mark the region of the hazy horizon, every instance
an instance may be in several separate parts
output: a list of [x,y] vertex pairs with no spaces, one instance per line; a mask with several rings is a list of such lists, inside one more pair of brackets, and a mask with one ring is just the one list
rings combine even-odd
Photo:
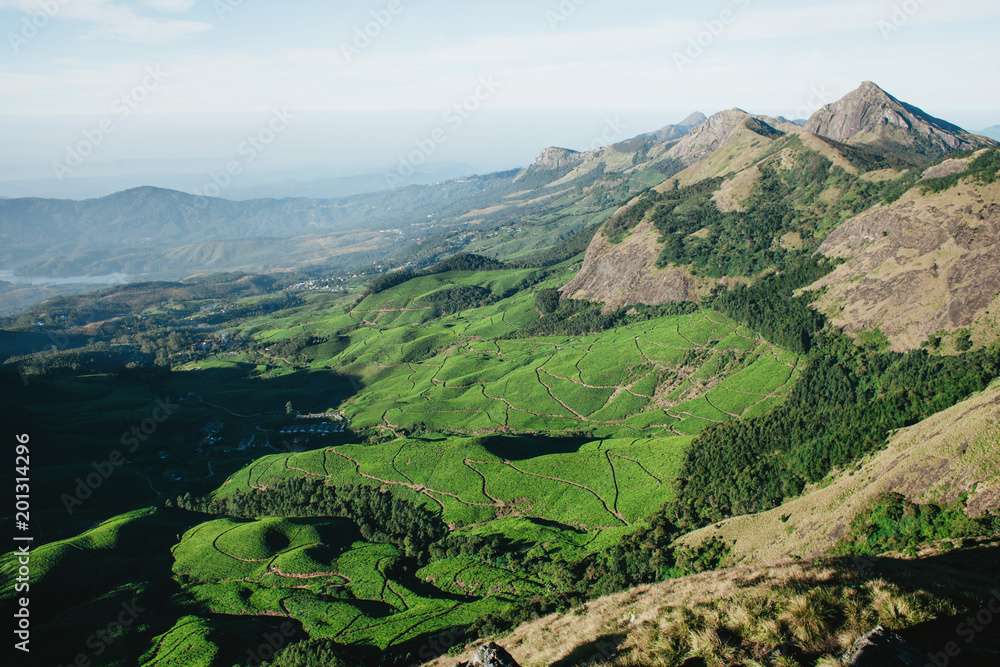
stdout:
[[[708,114],[737,106],[751,112],[801,118],[871,79],[899,98],[975,133],[1000,122],[1000,69],[995,36],[1000,28],[1000,5],[980,0],[935,3],[777,2],[760,7],[752,0],[724,0],[692,6],[633,0],[612,5],[591,0],[516,1],[492,8],[448,1],[425,7],[402,0],[332,5],[309,0],[264,7],[239,0],[0,0],[0,24],[8,41],[0,81],[5,93],[0,131],[0,196],[90,197],[142,184],[196,191],[234,160],[240,173],[219,197],[245,197],[248,188],[285,181],[319,181],[394,170],[404,162],[416,172],[407,182],[524,167],[549,145],[585,150],[674,124],[695,110]],[[257,151],[244,143],[262,132],[268,141]],[[282,131],[267,136],[277,113]]]

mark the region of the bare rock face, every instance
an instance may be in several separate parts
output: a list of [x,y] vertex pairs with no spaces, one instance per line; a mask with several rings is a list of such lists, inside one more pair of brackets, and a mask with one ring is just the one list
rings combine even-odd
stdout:
[[649,222],[638,225],[625,240],[618,244],[611,244],[601,231],[596,235],[586,253],[584,263],[579,274],[562,289],[567,298],[591,300],[604,303],[607,310],[643,303],[650,305],[696,300],[697,292],[695,283],[684,271],[677,269],[656,269],[656,263],[661,247],[658,242],[659,234]]
[[916,163],[925,163],[950,152],[975,149],[998,145],[993,141],[970,133],[952,124],[932,116],[918,108],[900,101],[871,82],[864,82],[858,89],[815,113],[805,127],[806,131],[843,143],[862,144],[889,151]]
[[819,308],[828,314],[833,324],[852,332],[879,327],[898,352],[916,348],[932,333],[972,326],[993,311],[993,302],[1000,292],[1000,182],[989,185],[965,183],[941,194],[923,195],[916,189],[889,206],[878,206],[847,221],[823,242],[818,253],[847,260],[809,289],[828,288],[818,300]]
[[914,647],[896,633],[880,625],[874,630],[860,638],[854,645],[841,659],[841,663],[846,667],[923,667],[927,661],[926,656],[922,656]]
[[576,164],[581,160],[581,153],[567,149],[555,147],[551,147],[543,150],[539,157],[535,161],[532,166],[539,168],[554,169],[558,169],[564,166]]
[[455,667],[520,667],[518,664],[508,652],[497,644],[491,642],[480,647],[470,661],[457,663]]
[[570,170],[585,160],[588,154],[557,147],[550,147],[543,150],[539,156],[530,166],[524,169],[515,177],[514,181],[518,182],[532,176],[548,176],[548,180],[554,180],[560,174]]

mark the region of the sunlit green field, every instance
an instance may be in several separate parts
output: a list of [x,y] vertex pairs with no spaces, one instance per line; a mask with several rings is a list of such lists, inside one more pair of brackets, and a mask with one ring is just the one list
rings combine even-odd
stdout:
[[[308,294],[304,305],[238,323],[230,332],[258,350],[217,354],[178,366],[156,393],[128,394],[108,379],[92,381],[108,389],[96,398],[80,380],[65,381],[62,391],[80,393],[80,407],[142,419],[143,408],[162,394],[181,397],[178,415],[163,431],[176,441],[167,453],[182,476],[200,479],[203,491],[218,499],[262,492],[295,478],[333,486],[362,485],[378,488],[439,515],[456,539],[503,546],[453,550],[418,565],[397,546],[366,540],[349,518],[227,518],[176,510],[143,510],[106,521],[77,537],[47,545],[36,552],[37,585],[54,591],[97,570],[104,597],[87,601],[60,621],[70,633],[83,632],[96,604],[116,604],[124,596],[168,596],[172,603],[148,613],[126,633],[145,648],[139,665],[217,665],[253,649],[283,621],[291,622],[297,636],[386,649],[468,624],[515,601],[542,594],[556,585],[546,563],[575,561],[612,546],[675,495],[677,476],[693,437],[713,425],[762,413],[781,402],[800,374],[800,359],[714,311],[657,318],[582,336],[525,336],[519,333],[539,320],[535,291],[563,285],[579,266],[567,263],[540,277],[536,269],[445,273],[420,277],[357,302],[350,295]],[[351,432],[335,439],[312,437],[293,446],[277,430],[295,421],[288,402],[299,412],[343,411]],[[219,452],[190,453],[203,425],[212,418],[225,423],[224,442],[252,443],[252,462],[240,468],[210,468]],[[490,304],[450,313],[429,296],[452,287],[478,287],[495,296]],[[136,503],[161,504],[171,485],[138,478]],[[311,340],[293,359],[272,353],[283,341]],[[104,492],[120,500],[134,474],[117,476]],[[120,430],[95,417],[94,430],[106,430],[105,447]],[[110,652],[112,665],[136,659]],[[63,485],[70,483],[77,469],[69,467]],[[180,306],[197,313],[200,302]],[[155,593],[143,580],[158,581]]]

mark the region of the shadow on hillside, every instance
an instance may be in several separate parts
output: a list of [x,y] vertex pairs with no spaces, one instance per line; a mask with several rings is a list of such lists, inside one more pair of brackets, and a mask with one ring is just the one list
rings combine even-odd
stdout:
[[527,520],[544,527],[581,534],[586,534],[587,531],[581,529],[561,522],[535,517],[527,517]]
[[923,589],[938,595],[964,600],[971,604],[989,595],[993,589],[1000,588],[1000,544],[993,543],[956,550],[950,552],[912,560],[883,557],[847,557],[834,560],[846,571],[853,570],[866,577],[882,577],[904,586]]
[[619,648],[628,636],[624,633],[604,634],[593,641],[578,645],[564,658],[552,663],[550,667],[570,667],[587,664],[597,664],[609,661],[615,657]]
[[[32,509],[42,520],[34,524],[36,545],[67,536],[98,521],[189,492],[196,495],[207,494],[225,481],[225,477],[261,456],[281,451],[295,451],[342,443],[352,435],[322,437],[304,433],[312,442],[294,442],[298,436],[284,436],[279,432],[295,418],[285,413],[288,402],[301,414],[320,413],[339,406],[362,387],[359,378],[330,371],[304,371],[281,377],[260,377],[251,365],[175,372],[126,371],[118,374],[59,373],[22,379],[16,372],[0,372],[0,397],[10,434],[28,434],[31,443]],[[83,480],[118,454],[127,460],[122,473],[109,475],[79,492]],[[211,424],[220,430],[221,441],[206,442]],[[84,499],[67,513],[66,498]],[[238,447],[253,438],[253,446]],[[84,515],[91,523],[80,524]]]
[[[854,571],[863,578],[882,578],[906,588],[920,589],[952,600],[958,611],[956,615],[923,622],[899,633],[923,654],[936,656],[950,667],[994,667],[1000,664],[1000,614],[994,610],[1000,610],[1000,545],[992,543],[913,560],[879,557],[844,558],[835,560],[847,571]],[[953,655],[945,653],[950,643]]]
[[243,415],[268,414],[283,414],[287,402],[292,402],[295,411],[304,414],[322,412],[329,408],[335,408],[358,392],[362,387],[361,379],[356,376],[336,373],[328,370],[304,370],[278,377],[260,377],[255,374],[255,367],[242,363],[239,367],[221,369],[215,368],[170,373],[163,381],[163,387],[179,394],[193,392],[204,400],[222,406],[221,416],[232,413]]
[[483,438],[480,441],[484,448],[492,454],[507,461],[521,461],[547,455],[576,453],[584,445],[594,441],[591,437],[560,437],[540,435],[531,436],[491,436]]

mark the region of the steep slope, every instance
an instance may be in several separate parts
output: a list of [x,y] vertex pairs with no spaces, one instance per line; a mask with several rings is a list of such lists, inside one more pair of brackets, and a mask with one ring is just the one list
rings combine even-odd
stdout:
[[806,131],[844,143],[867,145],[916,164],[926,164],[949,152],[995,146],[996,142],[970,133],[952,124],[932,116],[912,105],[900,101],[868,80],[848,95],[816,112],[805,126]]
[[774,128],[782,122],[765,116],[754,116],[738,108],[735,108],[715,114],[693,129],[671,149],[669,155],[689,165],[704,159],[729,142],[735,135],[744,133],[748,130],[759,135],[773,138],[782,134]]
[[1000,387],[999,380],[985,391],[916,425],[902,430],[892,436],[886,449],[867,458],[857,469],[841,472],[832,481],[774,509],[760,514],[739,516],[689,534],[684,541],[694,546],[706,539],[719,538],[733,544],[733,554],[737,561],[764,563],[793,556],[806,558],[817,557],[827,552],[846,532],[852,521],[880,494],[899,493],[916,503],[952,504],[963,494],[968,494],[968,514],[975,516],[1000,509]]
[[[848,260],[809,289],[825,290],[817,305],[836,325],[850,332],[880,328],[897,350],[915,349],[932,334],[973,327],[973,341],[985,345],[1000,336],[998,314],[1000,287],[1000,181],[987,184],[966,177],[942,192],[925,192],[918,186],[890,206],[881,206],[852,218],[828,237],[819,250],[824,256]],[[966,163],[951,161],[934,168],[931,172],[947,178]]]
[[[770,149],[773,142],[785,134],[774,125],[781,125],[788,129],[792,127],[777,120],[762,116],[753,116],[739,109],[733,109],[715,115],[684,138],[668,154],[688,167],[674,177],[683,187],[710,178],[725,176],[744,170],[759,161]],[[672,180],[657,187],[657,191],[664,192],[673,187]]]
[[[738,108],[716,114],[695,126],[686,128],[679,140],[664,142],[661,137],[642,135],[633,139],[582,153],[554,147],[545,149],[533,164],[518,174],[514,182],[523,186],[552,188],[569,185],[580,179],[592,180],[603,175],[642,175],[652,186],[664,183],[672,176],[694,165],[703,163],[723,146],[731,148],[725,155],[701,169],[680,176],[685,184],[716,175],[738,171],[762,156],[769,142],[784,135],[784,130],[801,129],[789,123],[765,116],[754,116]],[[758,151],[747,151],[748,146],[762,149]],[[699,114],[690,117],[689,122],[698,119]]]
[[587,186],[602,176],[629,175],[644,173],[655,185],[683,168],[684,164],[678,163],[669,157],[669,151],[675,143],[665,143],[650,138],[639,137],[585,152],[578,152],[562,148],[552,147],[545,149],[533,163],[516,176],[514,183],[520,187],[531,188],[555,188],[571,184]]
[[696,300],[699,294],[696,280],[685,271],[677,269],[657,269],[656,262],[660,252],[659,234],[651,223],[641,223],[621,244],[611,244],[605,235],[599,233],[588,248],[580,273],[563,288],[563,294],[569,298],[604,302],[606,310],[639,303],[656,304]]
[[[667,153],[680,161],[695,160],[692,165],[655,187],[650,195],[635,199],[606,222],[593,241],[579,275],[563,289],[566,296],[604,301],[615,306],[639,303],[654,304],[694,299],[711,290],[714,280],[693,277],[690,260],[714,278],[747,277],[740,267],[761,266],[749,256],[770,252],[774,246],[797,251],[809,244],[811,249],[844,219],[839,211],[845,207],[856,213],[878,188],[850,161],[865,152],[806,132],[796,126],[779,122],[784,131],[738,109],[717,114],[683,139]],[[746,212],[750,201],[756,201],[755,222],[725,214]],[[714,247],[728,248],[708,265],[703,257]],[[788,208],[779,213],[763,211],[765,200]],[[888,168],[880,177],[890,181],[903,175]],[[709,194],[716,210],[699,199]],[[764,173],[779,175],[761,183]],[[869,163],[881,167],[879,157]]]
[[[956,610],[977,612],[983,600],[995,595],[996,546],[965,550],[936,562],[886,561],[860,570],[852,559],[823,560],[809,563],[782,561],[766,567],[740,566],[687,576],[599,598],[576,608],[529,621],[496,640],[520,665],[563,667],[598,664],[606,667],[720,665],[842,665],[837,658],[877,624],[889,625],[921,654],[938,650],[954,638],[955,626],[965,618],[947,619]],[[963,645],[962,654],[973,665],[994,665],[1000,643],[992,633],[983,633]],[[454,667],[457,660],[469,660],[478,642],[456,656],[448,655],[426,663],[424,667]],[[942,618],[942,623],[926,623],[934,615]],[[880,661],[854,664],[889,664]]]

